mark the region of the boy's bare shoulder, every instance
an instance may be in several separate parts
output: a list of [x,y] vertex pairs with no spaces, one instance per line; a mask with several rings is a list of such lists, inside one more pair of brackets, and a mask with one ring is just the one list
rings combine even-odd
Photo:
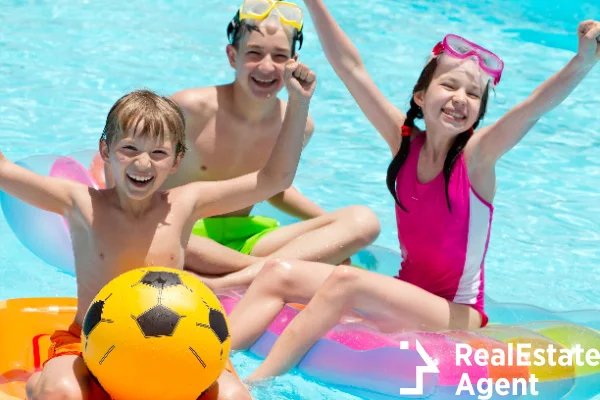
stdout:
[[[309,114],[306,125],[304,143],[303,147],[305,147],[308,143],[311,138],[314,131],[315,126],[314,121],[310,115]],[[281,112],[283,116],[284,115],[287,107],[287,102],[283,100],[280,99]]]
[[86,204],[92,207],[104,206],[109,203],[111,199],[111,195],[115,192],[115,188],[95,188],[83,185],[80,185],[76,193],[77,198],[80,204]]
[[74,203],[74,207],[71,214],[71,217],[83,217],[84,220],[90,222],[96,215],[104,215],[110,200],[110,192],[114,191],[114,189],[98,189],[82,184],[78,182],[74,182],[75,189],[72,193]]
[[182,109],[186,118],[191,117],[210,117],[216,114],[218,110],[223,97],[222,93],[226,90],[225,86],[207,86],[209,87],[193,88],[187,89],[177,92],[171,96],[173,99]]
[[209,118],[213,116],[219,111],[227,110],[231,102],[231,84],[223,85],[209,86],[198,88],[185,89],[176,93],[171,96],[183,111],[186,117],[200,117]]

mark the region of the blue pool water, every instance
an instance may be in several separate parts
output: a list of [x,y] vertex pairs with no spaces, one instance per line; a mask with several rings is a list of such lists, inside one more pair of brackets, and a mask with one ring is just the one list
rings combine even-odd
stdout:
[[[180,0],[83,1],[65,0],[42,1],[0,0],[0,148],[12,161],[35,154],[65,154],[96,146],[108,108],[125,92],[145,86],[167,95],[184,88],[229,82],[234,77],[225,56],[225,27],[239,4],[230,0],[191,2]],[[562,105],[543,118],[527,137],[499,163],[495,218],[486,267],[487,293],[498,301],[527,303],[557,310],[600,308],[598,265],[600,261],[600,115],[600,68],[596,68]],[[406,109],[409,93],[431,48],[447,32],[457,33],[492,49],[504,59],[506,68],[503,79],[491,99],[485,124],[494,121],[572,58],[577,47],[577,22],[587,18],[600,19],[598,2],[565,0],[551,1],[466,0],[462,2],[378,0],[326,0],[328,7],[357,45],[376,83],[395,104]],[[297,187],[328,210],[358,203],[370,206],[381,219],[382,233],[376,244],[397,249],[393,204],[384,183],[390,152],[330,68],[320,48],[311,21],[307,19],[301,59],[316,70],[320,80],[311,111],[317,130],[303,157],[296,182]],[[75,280],[42,263],[18,242],[0,214],[0,298],[75,295]],[[258,399],[349,399],[354,397],[310,382],[292,373],[254,391]],[[259,361],[240,353],[233,358],[242,375],[247,375]]]

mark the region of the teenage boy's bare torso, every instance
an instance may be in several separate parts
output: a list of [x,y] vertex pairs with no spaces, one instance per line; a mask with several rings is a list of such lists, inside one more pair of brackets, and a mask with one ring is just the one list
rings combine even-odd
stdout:
[[[259,170],[267,162],[277,140],[286,109],[286,103],[278,99],[278,106],[267,117],[258,122],[252,123],[236,115],[232,106],[232,84],[223,86],[189,89],[173,96],[184,108],[186,115],[187,150],[180,167],[165,183],[165,187],[170,188],[196,181],[213,181],[233,178]],[[246,216],[250,214],[252,207],[227,214],[229,216]],[[312,133],[312,123],[309,117],[306,131]],[[305,144],[310,134],[305,133]]]
[[142,215],[134,217],[119,208],[116,193],[113,189],[98,191],[82,189],[77,195],[75,211],[68,218],[72,236],[75,258],[78,292],[78,309],[75,321],[81,325],[89,304],[104,285],[117,276],[129,270],[146,266],[162,266],[183,269],[184,250],[190,235],[194,221],[192,217],[193,206],[177,189],[164,193],[156,193],[151,207]]

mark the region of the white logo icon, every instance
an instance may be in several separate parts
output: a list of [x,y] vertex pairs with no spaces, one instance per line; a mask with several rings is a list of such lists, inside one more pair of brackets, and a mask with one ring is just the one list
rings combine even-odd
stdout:
[[[421,345],[417,339],[416,342],[416,347],[417,351],[423,360],[426,364],[426,366],[416,366],[416,380],[414,388],[400,388],[400,395],[423,395],[423,377],[424,373],[438,373],[440,372],[435,362],[428,354]],[[409,341],[400,341],[400,349],[405,350],[409,348]]]

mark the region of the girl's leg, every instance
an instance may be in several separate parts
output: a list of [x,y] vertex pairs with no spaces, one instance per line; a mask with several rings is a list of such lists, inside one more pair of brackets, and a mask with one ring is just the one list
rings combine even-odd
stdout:
[[[248,288],[259,275],[264,268],[268,265],[272,266],[277,265],[281,266],[283,262],[276,258],[268,260],[262,260],[257,263],[253,264],[242,270],[229,274],[221,276],[216,276],[196,274],[212,291],[238,290]],[[333,266],[328,264],[322,263],[295,260],[289,262],[288,265],[293,265],[294,269],[299,268],[306,265],[308,269],[308,274],[314,274],[317,269],[322,268],[325,277],[333,270]],[[293,274],[305,274],[300,271],[294,271]]]
[[251,400],[253,399],[248,389],[238,377],[226,370],[224,370],[215,385],[206,393],[197,400]]
[[261,271],[228,317],[231,332],[232,350],[244,350],[250,347],[265,331],[286,303],[307,303],[334,268],[330,265],[300,261],[289,261],[271,260],[266,262]]
[[73,355],[64,355],[50,360],[46,365],[41,373],[32,375],[26,385],[28,399],[33,400],[41,399],[48,400],[84,400],[88,399],[101,400],[109,400],[110,398],[92,379],[82,357]]
[[336,325],[345,311],[350,308],[357,310],[367,319],[374,322],[382,331],[418,330],[471,329],[481,327],[481,315],[470,306],[450,302],[415,286],[391,277],[347,266],[338,266],[329,276],[306,307],[288,326],[274,345],[264,362],[246,380],[253,381],[283,374],[296,366],[310,348],[332,328]]
[[243,269],[232,273],[218,276],[201,274],[195,273],[212,291],[236,290],[248,288],[250,285],[256,278],[263,267],[269,261],[262,260],[254,264],[250,265]]
[[211,239],[204,237],[192,234],[186,247],[185,256],[185,269],[201,275],[220,275],[227,274],[242,270],[252,264],[261,260],[260,258],[244,254],[218,243]]

